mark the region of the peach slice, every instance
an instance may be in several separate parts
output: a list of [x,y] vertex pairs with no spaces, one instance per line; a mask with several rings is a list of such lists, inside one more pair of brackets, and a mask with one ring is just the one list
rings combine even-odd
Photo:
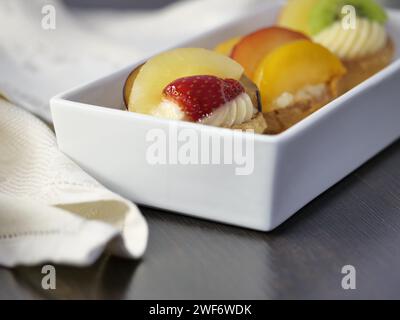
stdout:
[[180,48],[162,53],[152,58],[143,65],[140,69],[133,84],[128,103],[128,107],[129,111],[150,114],[152,110],[158,106],[162,98],[162,91],[171,82],[179,78],[197,75],[211,75],[223,78],[230,78],[239,80],[243,74],[243,67],[239,64],[230,58],[215,52],[209,50],[198,48]]
[[254,74],[259,64],[266,54],[267,54],[276,48],[282,45],[292,41],[308,39],[308,37],[303,34],[285,28],[277,27],[269,27],[257,31],[242,38],[234,48],[232,52],[231,57],[238,62],[244,67],[246,76],[253,80]]
[[214,49],[214,51],[224,55],[229,56],[231,55],[233,49],[236,45],[241,39],[241,37],[235,37],[221,43],[217,46]]
[[306,40],[300,40],[285,45],[278,48],[265,57],[257,69],[255,76],[255,82],[258,86],[261,93],[261,98],[263,106],[263,112],[271,111],[271,106],[272,102],[286,92],[293,94],[308,85],[328,84],[335,79],[337,79],[347,72],[340,60],[327,49],[320,45]]
[[278,20],[278,25],[284,27],[298,31],[308,35],[310,34],[310,30],[309,21],[311,12],[314,7],[320,0],[289,0],[280,13]]

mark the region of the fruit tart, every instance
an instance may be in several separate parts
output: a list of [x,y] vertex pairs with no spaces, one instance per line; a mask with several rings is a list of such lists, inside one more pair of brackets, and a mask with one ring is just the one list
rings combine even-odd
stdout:
[[[338,85],[341,93],[348,91],[388,65],[392,61],[395,51],[393,42],[387,32],[385,26],[387,16],[383,8],[373,0],[290,0],[280,14],[278,24],[283,26],[304,32],[310,36],[316,42],[324,46],[339,57],[348,71]],[[349,19],[353,19],[352,25]],[[349,11],[353,7],[353,12]]]
[[235,129],[252,130],[257,133],[264,133],[267,128],[266,122],[260,110],[259,94],[256,86],[245,76],[243,66],[226,56],[209,50],[198,48],[180,48],[157,55],[135,70],[129,75],[124,88],[124,100],[129,111],[147,114],[167,119],[193,122],[201,124]]
[[266,134],[277,134],[289,128],[338,96],[338,82],[346,72],[346,69],[338,58],[327,49],[320,45],[315,43],[305,34],[281,27],[273,26],[258,30],[241,38],[231,50],[231,58],[238,62],[244,67],[246,75],[260,88],[262,109],[267,125]]
[[206,125],[236,129],[253,130],[257,133],[278,134],[289,128],[338,96],[338,81],[346,74],[346,69],[338,58],[326,48],[314,42],[304,34],[281,27],[270,27],[261,29],[238,39],[232,39],[215,48],[218,52],[197,48],[181,48],[166,52],[154,57],[132,72],[125,83],[124,99],[129,111],[142,113],[173,120],[188,121]]
[[254,76],[254,80],[261,93],[262,108],[268,126],[267,133],[276,134],[284,131],[339,96],[338,83],[346,73],[346,69],[337,57],[324,47],[308,40],[299,40],[281,46],[266,55],[257,68]]

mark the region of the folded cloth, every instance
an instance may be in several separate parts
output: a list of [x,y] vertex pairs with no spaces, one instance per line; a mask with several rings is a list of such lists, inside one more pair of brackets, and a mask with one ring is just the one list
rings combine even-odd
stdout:
[[51,262],[76,265],[87,265],[93,263],[105,249],[118,256],[137,258],[142,255],[146,247],[148,233],[147,224],[135,205],[106,189],[88,175],[58,150],[54,135],[48,126],[27,112],[0,98],[0,265],[11,267],[18,265],[30,265],[45,262]]

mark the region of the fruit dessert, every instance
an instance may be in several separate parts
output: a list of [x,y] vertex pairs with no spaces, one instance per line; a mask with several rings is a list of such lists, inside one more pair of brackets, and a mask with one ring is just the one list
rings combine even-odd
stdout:
[[273,26],[274,27],[269,27],[258,30],[241,38],[232,49],[230,56],[244,67],[246,76],[248,76],[252,80],[257,67],[265,56],[280,46],[293,41],[300,40],[305,40],[309,39],[307,36],[301,33],[284,28]]
[[243,75],[244,70],[242,66],[233,60],[223,55],[205,49],[195,48],[180,48],[157,55],[135,70],[129,75],[124,88],[124,99],[129,111],[142,113],[168,119],[194,122],[207,125],[245,130],[251,129],[258,133],[263,133],[267,126],[264,118],[259,110],[259,94],[256,86]]
[[385,28],[387,16],[383,8],[373,0],[289,0],[287,4],[283,9],[278,20],[279,25],[303,32],[310,36],[314,41],[324,46],[339,57],[348,71],[338,85],[340,93],[346,92],[385,67],[392,61],[394,54],[394,45]]
[[310,38],[302,33],[290,30],[286,28],[273,26],[274,27],[263,28],[241,38],[230,51],[230,56],[244,67],[245,73],[260,89],[262,109],[267,125],[266,134],[276,134],[282,132],[323,106],[338,96],[337,88],[339,79],[345,74],[346,70],[338,58],[327,49],[320,45],[312,42]]
[[307,40],[299,40],[279,47],[266,55],[257,68],[253,78],[261,93],[262,108],[268,127],[267,133],[273,134],[282,132],[333,100],[339,95],[338,88],[339,81],[346,72],[345,68],[338,58],[322,46]]
[[197,48],[180,48],[160,54],[134,70],[127,79],[124,90],[124,99],[129,111],[142,113],[173,120],[188,121],[206,125],[238,129],[251,129],[258,133],[277,134],[282,132],[334,99],[338,96],[338,82],[347,72],[340,59],[324,47],[314,42],[305,34],[285,28],[275,26],[258,30],[250,34],[224,42],[213,51]]

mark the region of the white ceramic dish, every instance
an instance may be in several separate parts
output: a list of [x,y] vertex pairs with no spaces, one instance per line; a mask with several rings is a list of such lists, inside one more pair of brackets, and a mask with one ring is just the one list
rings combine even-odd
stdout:
[[[50,102],[59,148],[106,186],[138,203],[189,215],[263,231],[270,231],[287,219],[306,204],[368,160],[394,141],[400,136],[400,89],[400,62],[398,54],[395,61],[384,70],[278,136],[255,135],[238,133],[248,142],[254,141],[254,173],[246,176],[236,176],[233,165],[152,165],[145,159],[149,144],[145,137],[149,129],[160,128],[166,131],[172,126],[178,130],[190,128],[199,132],[205,130],[215,137],[225,137],[233,134],[231,130],[205,126],[184,122],[174,122],[140,114],[130,113],[122,110],[122,88],[128,74],[139,62],[99,80],[54,97]],[[245,34],[261,27],[273,24],[279,9],[277,5],[270,5],[261,10],[181,46],[191,46],[211,48],[221,41],[238,34]],[[400,12],[390,11],[390,32],[396,44],[400,46]]]

